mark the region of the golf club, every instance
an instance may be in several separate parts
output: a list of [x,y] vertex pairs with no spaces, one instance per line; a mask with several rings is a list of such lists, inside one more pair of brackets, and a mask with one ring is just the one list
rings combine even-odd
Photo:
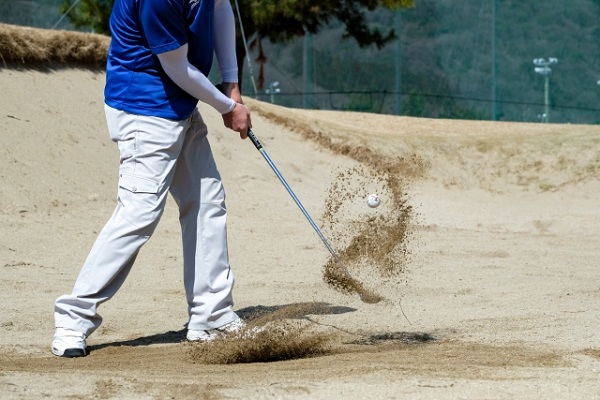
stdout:
[[[256,148],[262,155],[288,192],[318,235],[321,240],[331,254],[338,266],[340,267],[347,279],[356,282],[351,276],[339,257],[309,214],[296,195],[277,168],[256,136],[251,129],[248,129],[248,136]],[[359,290],[357,290],[359,295],[363,301],[371,303],[379,301],[380,298],[371,294],[363,293]],[[358,287],[362,287],[362,285],[357,285]]]

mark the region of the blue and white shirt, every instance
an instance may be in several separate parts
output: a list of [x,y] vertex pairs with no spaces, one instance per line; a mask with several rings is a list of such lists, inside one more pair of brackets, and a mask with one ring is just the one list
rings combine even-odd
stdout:
[[113,108],[137,114],[180,120],[187,118],[194,110],[198,100],[176,85],[165,73],[157,57],[158,54],[177,49],[183,45],[188,44],[188,61],[207,77],[212,65],[214,50],[214,34],[213,17],[215,0],[115,0],[110,20],[112,39],[109,50],[106,70],[105,103]]

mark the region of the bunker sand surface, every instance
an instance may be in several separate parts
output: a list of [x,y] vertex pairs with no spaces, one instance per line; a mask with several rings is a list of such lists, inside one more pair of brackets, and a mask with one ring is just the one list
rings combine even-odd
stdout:
[[[186,309],[181,272],[181,246],[176,207],[171,200],[155,234],[142,251],[131,274],[116,297],[99,308],[105,322],[89,340],[90,356],[79,359],[60,359],[49,353],[53,329],[52,306],[56,297],[70,290],[90,246],[115,205],[118,153],[106,130],[102,104],[103,74],[81,69],[37,70],[0,69],[0,130],[3,140],[0,150],[0,257],[3,309],[0,319],[0,397],[10,399],[39,398],[281,398],[285,399],[380,398],[523,398],[600,398],[600,335],[596,326],[600,316],[600,285],[598,277],[600,206],[596,198],[600,188],[599,126],[591,126],[436,120],[353,113],[288,109],[247,99],[253,114],[254,131],[357,282],[383,299],[375,304],[365,303],[353,292],[326,279],[331,256],[252,145],[225,129],[217,112],[201,107],[227,191],[231,264],[236,277],[235,308],[250,325],[266,328],[254,337],[236,337],[206,346],[184,342]],[[363,200],[372,191],[380,194],[382,204],[370,210]]]

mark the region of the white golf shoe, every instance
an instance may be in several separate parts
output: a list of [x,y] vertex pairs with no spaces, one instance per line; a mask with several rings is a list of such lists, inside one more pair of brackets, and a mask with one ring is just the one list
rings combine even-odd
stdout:
[[57,356],[64,357],[82,357],[87,355],[86,346],[86,335],[83,333],[63,328],[56,328],[56,330],[52,342],[52,353]]
[[188,330],[186,337],[188,341],[205,342],[209,342],[221,337],[231,334],[239,333],[245,329],[247,325],[240,319],[238,319],[221,327],[208,330]]

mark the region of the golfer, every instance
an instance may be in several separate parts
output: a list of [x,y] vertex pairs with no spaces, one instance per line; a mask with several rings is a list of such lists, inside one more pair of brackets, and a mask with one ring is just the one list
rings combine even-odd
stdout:
[[[183,246],[184,282],[188,306],[187,340],[208,342],[221,335],[240,330],[245,326],[233,309],[234,276],[229,265],[226,225],[225,193],[207,137],[207,128],[196,107],[199,100],[208,104],[222,114],[225,126],[237,132],[244,140],[251,125],[249,110],[243,105],[238,84],[234,16],[229,0],[115,0],[110,21],[112,38],[106,67],[105,112],[110,137],[118,146],[120,157],[117,204],[115,210],[93,245],[70,294],[60,296],[55,303],[54,313],[56,330],[52,342],[52,354],[65,357],[86,356],[86,339],[103,323],[98,311],[99,305],[113,297],[125,281],[141,248],[152,235],[164,210],[169,191],[179,207]],[[214,55],[220,70],[222,81],[220,91],[207,79]]]

